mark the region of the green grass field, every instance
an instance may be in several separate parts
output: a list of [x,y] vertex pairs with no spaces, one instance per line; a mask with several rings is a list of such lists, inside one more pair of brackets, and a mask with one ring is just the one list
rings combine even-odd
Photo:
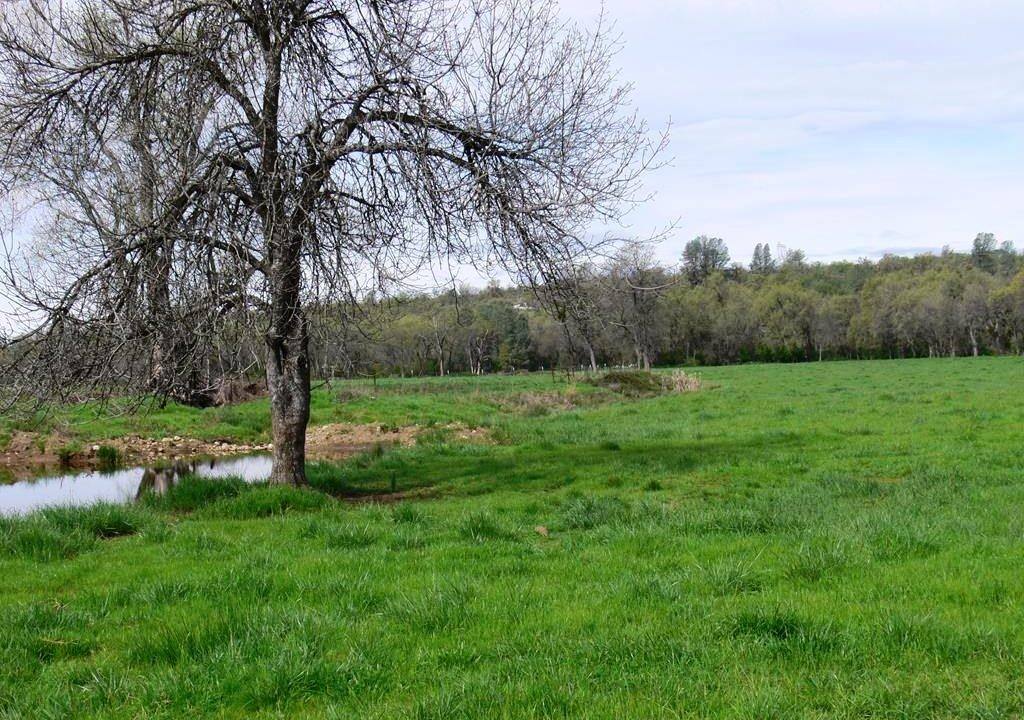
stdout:
[[[312,483],[321,490],[425,489],[432,498],[391,505],[352,505],[317,491],[187,482],[170,495],[135,507],[49,512],[0,523],[0,717],[7,718],[759,718],[1013,718],[1024,714],[1024,364],[1014,358],[728,367],[703,370],[711,390],[627,400],[584,386],[574,389],[547,376],[402,381],[338,386],[317,393],[313,420],[435,425],[416,446],[311,469]],[[259,403],[206,413],[173,409],[143,421],[146,432],[257,437],[266,430]],[[462,443],[443,427],[451,421],[489,428],[495,444]],[[82,436],[117,434],[120,421],[83,419]],[[568,394],[574,399],[549,412],[542,406]]]

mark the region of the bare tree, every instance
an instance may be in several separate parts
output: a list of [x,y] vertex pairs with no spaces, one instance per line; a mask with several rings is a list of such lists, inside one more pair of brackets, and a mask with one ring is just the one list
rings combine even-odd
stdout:
[[674,284],[667,271],[659,265],[649,244],[638,242],[625,243],[607,268],[607,290],[604,301],[606,307],[605,312],[611,324],[621,329],[631,344],[637,366],[649,371],[653,362],[662,329],[661,325],[662,317],[659,306],[662,297]]
[[[100,165],[103,146],[132,142],[117,119],[138,92],[138,101],[161,117],[153,127],[179,118],[179,104],[153,101],[168,91],[182,103],[204,108],[194,138],[166,138],[166,154],[186,153],[191,160],[161,206],[183,209],[175,221],[175,243],[165,245],[169,289],[178,296],[201,296],[205,307],[228,306],[259,327],[264,338],[274,444],[273,483],[303,483],[310,390],[309,311],[370,283],[385,292],[432,260],[501,265],[520,282],[543,286],[594,248],[585,231],[596,216],[612,221],[635,196],[638,180],[658,148],[628,109],[628,88],[619,85],[612,67],[613,44],[603,23],[590,32],[562,22],[551,0],[276,0],[85,0],[71,7],[56,0],[22,0],[9,4],[0,23],[0,129],[3,159],[20,185],[50,195],[49,170],[63,163],[66,145],[85,128],[90,129],[79,161],[87,174]],[[35,344],[36,352],[10,349],[7,357],[66,363],[75,382],[94,381],[97,373],[95,354],[70,349],[83,335],[125,337],[118,312],[138,300],[138,279],[121,296],[105,287],[122,273],[126,257],[150,275],[141,258],[161,231],[163,214],[118,233],[117,242],[77,243],[67,234],[47,276],[12,257],[6,283],[34,323],[14,344]],[[122,341],[124,356],[107,354],[115,368],[132,366],[139,350]],[[108,389],[124,390],[124,380],[107,373]]]
[[570,351],[574,351],[577,339],[583,346],[591,372],[598,370],[596,349],[598,338],[604,326],[604,320],[600,302],[602,290],[596,269],[588,264],[580,264],[558,281],[546,286],[540,296],[549,312],[558,322],[563,329]]
[[[190,404],[209,404],[212,394],[208,374],[212,349],[210,325],[223,325],[224,317],[210,301],[212,296],[226,298],[230,274],[210,265],[208,253],[189,252],[187,264],[174,262],[175,250],[189,230],[186,219],[193,210],[180,188],[192,184],[198,156],[195,145],[203,120],[202,95],[171,99],[171,86],[151,68],[125,78],[125,86],[101,128],[97,119],[82,115],[78,102],[68,102],[65,132],[51,131],[45,142],[10,153],[5,164],[6,178],[13,187],[23,181],[49,211],[37,231],[37,243],[23,263],[7,262],[3,287],[6,299],[30,315],[52,321],[45,332],[37,332],[30,356],[38,361],[23,380],[30,387],[73,393],[83,392],[83,382],[96,388],[134,374],[142,390]],[[175,102],[175,114],[166,113],[160,103]],[[76,355],[68,354],[67,337],[74,338]],[[89,307],[89,322],[74,307]],[[91,359],[84,368],[75,358]]]

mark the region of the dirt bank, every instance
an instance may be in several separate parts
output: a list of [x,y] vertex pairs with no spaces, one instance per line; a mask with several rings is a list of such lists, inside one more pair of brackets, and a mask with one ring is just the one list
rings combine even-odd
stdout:
[[[0,454],[0,473],[20,478],[54,468],[89,469],[100,467],[100,448],[104,446],[115,448],[123,465],[148,465],[170,460],[194,457],[217,457],[272,451],[272,444],[239,443],[223,440],[201,440],[179,436],[156,438],[129,436],[84,444],[62,434],[43,435],[29,432],[15,432]],[[393,427],[375,425],[329,424],[310,428],[307,437],[307,455],[310,460],[338,460],[369,450],[378,445],[411,446],[425,429],[419,426]],[[486,431],[458,426],[446,426],[456,438],[467,441],[486,440]]]

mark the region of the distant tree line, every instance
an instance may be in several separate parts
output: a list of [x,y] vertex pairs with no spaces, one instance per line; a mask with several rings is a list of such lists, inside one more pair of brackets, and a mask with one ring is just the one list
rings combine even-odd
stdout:
[[678,267],[660,264],[649,247],[628,243],[614,258],[581,274],[573,291],[574,306],[553,312],[540,308],[531,292],[517,288],[459,289],[437,295],[400,297],[385,303],[366,303],[353,317],[324,323],[326,330],[314,340],[314,358],[321,375],[412,375],[507,372],[612,366],[649,367],[656,364],[724,364],[746,362],[795,362],[834,359],[902,358],[1020,353],[1024,351],[1024,257],[1009,243],[999,244],[991,234],[980,234],[969,254],[945,250],[941,254],[810,264],[802,251],[756,246],[750,266],[730,262],[727,245],[719,238],[699,237],[687,244]]
[[[757,246],[749,266],[731,262],[727,245],[719,238],[698,237],[686,245],[678,266],[659,263],[651,247],[627,243],[608,262],[583,269],[569,289],[489,286],[483,289],[463,287],[436,294],[413,294],[309,307],[315,330],[309,341],[313,377],[365,377],[479,374],[688,364],[697,365],[1024,353],[1024,255],[989,234],[978,235],[972,251],[810,264],[802,251]],[[247,324],[226,323],[193,371],[200,386],[232,389],[231,379],[261,374],[263,339]]]

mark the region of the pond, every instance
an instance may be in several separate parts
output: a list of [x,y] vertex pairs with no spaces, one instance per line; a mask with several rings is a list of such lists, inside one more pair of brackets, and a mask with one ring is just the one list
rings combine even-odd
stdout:
[[186,474],[209,478],[239,477],[250,483],[266,480],[270,476],[272,460],[268,454],[180,460],[170,465],[158,467],[136,467],[105,471],[90,471],[37,477],[0,485],[0,516],[22,514],[47,507],[91,505],[100,502],[123,503],[132,502],[145,492],[164,493]]

